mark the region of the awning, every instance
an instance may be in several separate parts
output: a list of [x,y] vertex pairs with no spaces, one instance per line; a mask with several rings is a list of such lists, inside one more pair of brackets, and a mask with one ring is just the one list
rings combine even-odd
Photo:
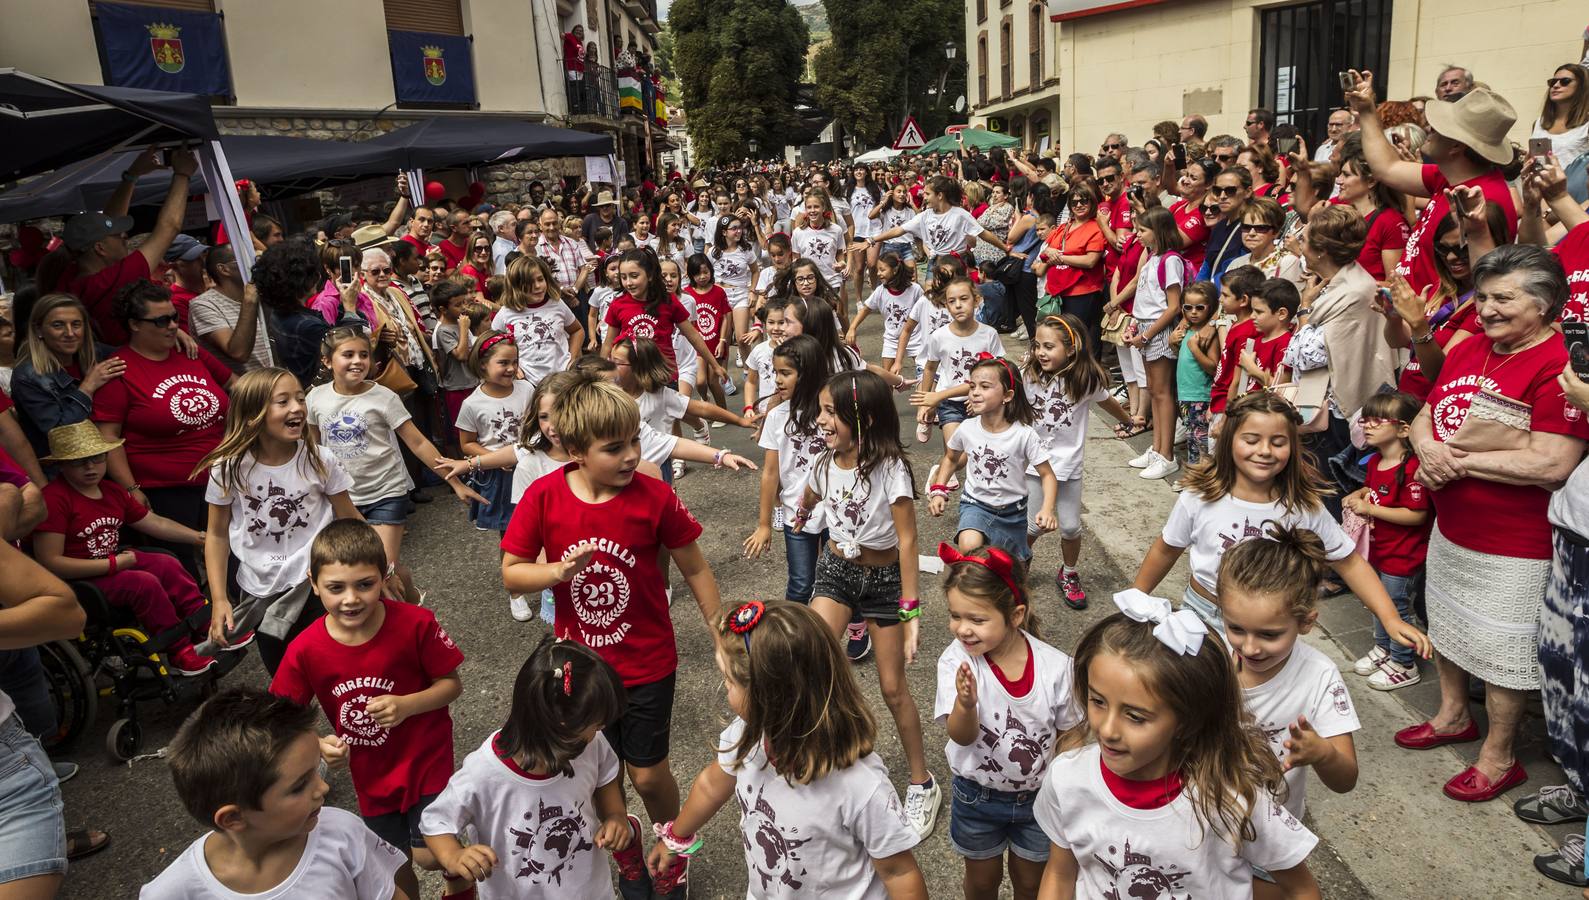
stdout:
[[437,116],[371,139],[364,144],[397,150],[402,156],[402,169],[420,169],[472,165],[488,165],[522,160],[574,156],[604,156],[614,153],[612,137],[507,118],[482,116]]

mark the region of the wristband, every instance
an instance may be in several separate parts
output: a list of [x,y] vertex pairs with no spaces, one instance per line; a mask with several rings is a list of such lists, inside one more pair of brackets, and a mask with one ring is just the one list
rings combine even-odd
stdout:
[[107,577],[115,575],[118,569],[118,564],[116,554],[112,553],[107,559],[108,565]]
[[129,494],[141,491],[141,483],[135,482],[125,488]]
[[1422,336],[1414,336],[1410,339],[1412,344],[1426,344],[1431,342],[1434,336],[1432,328]]
[[920,605],[919,599],[914,597],[901,597],[898,602],[898,607],[902,610],[917,609]]
[[929,491],[930,495],[946,496],[950,493],[950,489],[947,484],[939,483],[930,486]]
[[701,849],[704,841],[697,835],[689,835],[688,840],[678,837],[673,829],[674,822],[671,820],[665,823],[657,823],[653,824],[653,830],[658,839],[672,853],[687,858],[691,857]]
[[719,449],[715,455],[713,461],[714,468],[721,468],[723,464],[723,460],[729,451],[725,448],[723,449]]
[[754,411],[755,407],[753,404],[749,404],[743,407],[742,413],[749,413]]
[[907,622],[919,618],[922,612],[919,606],[912,607],[908,609],[902,605],[898,612],[898,617],[901,622]]

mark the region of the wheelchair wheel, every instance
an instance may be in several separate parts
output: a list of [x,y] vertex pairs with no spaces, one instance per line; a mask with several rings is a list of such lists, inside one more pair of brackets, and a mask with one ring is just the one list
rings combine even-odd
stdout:
[[142,745],[141,725],[130,719],[123,718],[115,721],[107,733],[106,742],[106,750],[113,760],[120,763],[127,762],[137,755]]
[[91,670],[71,641],[55,641],[39,645],[38,650],[51,700],[57,712],[58,725],[54,731],[43,736],[41,742],[46,750],[65,750],[81,737],[93,724],[97,711],[98,692],[93,682]]

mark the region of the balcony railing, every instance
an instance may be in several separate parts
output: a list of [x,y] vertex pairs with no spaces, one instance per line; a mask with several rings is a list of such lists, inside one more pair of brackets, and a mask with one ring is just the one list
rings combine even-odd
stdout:
[[612,69],[602,65],[587,65],[582,79],[566,79],[566,86],[569,111],[571,115],[586,115],[616,118],[618,114],[619,96],[616,78]]

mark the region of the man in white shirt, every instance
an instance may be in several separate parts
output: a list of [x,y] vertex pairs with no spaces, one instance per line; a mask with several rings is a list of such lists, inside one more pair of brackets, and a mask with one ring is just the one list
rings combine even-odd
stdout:
[[206,261],[206,269],[215,287],[196,296],[189,305],[189,323],[194,336],[204,348],[238,374],[274,365],[267,331],[255,292],[241,280],[231,244],[211,248]]
[[1336,149],[1346,135],[1358,129],[1356,114],[1347,109],[1337,108],[1330,113],[1327,124],[1327,139],[1316,148],[1313,157],[1314,162],[1331,162]]
[[494,235],[492,247],[493,267],[493,274],[505,274],[506,255],[518,248],[515,234],[516,218],[513,212],[506,210],[496,210],[488,220],[488,225]]

